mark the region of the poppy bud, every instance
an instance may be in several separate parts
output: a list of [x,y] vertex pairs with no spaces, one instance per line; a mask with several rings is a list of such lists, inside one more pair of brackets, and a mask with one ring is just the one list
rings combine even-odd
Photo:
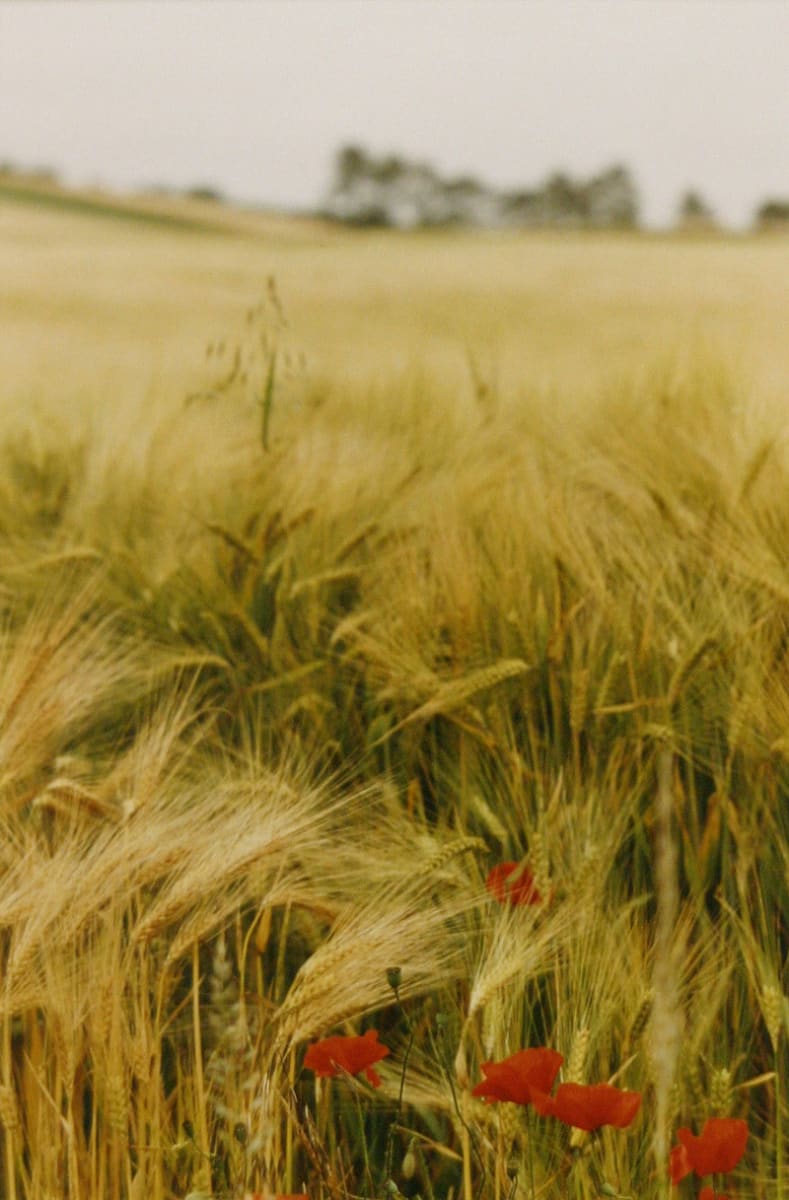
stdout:
[[412,1179],[416,1172],[417,1163],[415,1153],[410,1146],[403,1158],[401,1166],[401,1173],[404,1179],[408,1180]]
[[400,986],[402,977],[402,972],[400,966],[388,968],[386,973],[388,984],[394,992],[397,992]]

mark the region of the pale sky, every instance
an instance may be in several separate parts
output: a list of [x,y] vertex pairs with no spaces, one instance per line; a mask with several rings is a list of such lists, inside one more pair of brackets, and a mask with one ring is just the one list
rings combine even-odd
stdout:
[[429,161],[446,174],[474,173],[495,187],[534,187],[556,168],[584,177],[618,160],[630,165],[640,189],[643,219],[652,226],[670,222],[682,190],[696,187],[725,222],[742,227],[765,196],[789,197],[789,0],[253,0],[0,0],[0,158],[22,166],[53,166],[67,181],[117,187],[214,185],[235,199],[276,206],[317,207],[327,192],[334,152],[342,143],[359,142],[376,154],[392,152]]

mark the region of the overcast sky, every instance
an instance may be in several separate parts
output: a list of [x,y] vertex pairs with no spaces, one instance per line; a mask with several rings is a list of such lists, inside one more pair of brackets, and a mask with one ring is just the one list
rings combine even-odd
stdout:
[[0,0],[0,158],[25,166],[50,165],[72,182],[101,182],[116,187],[214,185],[237,199],[281,206],[316,206],[326,193],[335,149],[347,141],[430,161],[447,174],[475,173],[494,186],[533,186],[558,167],[583,176],[619,160],[631,166],[641,191],[643,216],[650,225],[669,222],[682,189],[696,186],[723,219],[736,226],[748,222],[759,199],[789,195],[789,0],[229,0]]

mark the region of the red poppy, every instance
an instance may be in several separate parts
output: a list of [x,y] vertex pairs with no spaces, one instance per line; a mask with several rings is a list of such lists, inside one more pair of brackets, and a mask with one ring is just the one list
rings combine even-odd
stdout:
[[375,1029],[367,1031],[363,1036],[332,1036],[312,1044],[307,1050],[304,1061],[304,1066],[312,1070],[320,1077],[333,1077],[343,1071],[354,1076],[362,1072],[373,1087],[380,1086],[381,1078],[371,1065],[390,1055],[390,1050],[385,1046],[378,1043],[378,1033]]
[[520,905],[537,905],[543,903],[543,898],[535,884],[534,876],[526,864],[509,861],[495,865],[489,872],[486,879],[486,888],[501,904],[508,903],[513,906]]
[[699,1194],[698,1200],[730,1200],[727,1196],[716,1192],[711,1186],[704,1186],[701,1190]]
[[549,1093],[564,1060],[562,1055],[550,1048],[531,1048],[520,1051],[500,1062],[485,1062],[480,1065],[485,1079],[472,1088],[472,1095],[482,1097],[489,1101],[507,1101],[527,1106],[532,1100],[534,1093]]
[[623,1128],[629,1125],[637,1114],[641,1104],[641,1093],[621,1090],[608,1084],[584,1085],[573,1083],[564,1083],[558,1087],[555,1097],[540,1094],[534,1098],[534,1106],[540,1114],[553,1116],[568,1125],[590,1132],[606,1125]]
[[732,1118],[712,1118],[707,1120],[699,1136],[695,1136],[689,1129],[682,1127],[676,1132],[680,1144],[672,1148],[670,1156],[670,1173],[672,1182],[676,1184],[693,1171],[699,1176],[732,1171],[744,1155],[748,1134],[748,1127],[745,1121]]

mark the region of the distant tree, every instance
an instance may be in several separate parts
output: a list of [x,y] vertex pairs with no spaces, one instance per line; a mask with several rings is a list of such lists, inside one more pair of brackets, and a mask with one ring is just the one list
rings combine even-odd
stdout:
[[350,223],[363,226],[386,225],[409,228],[445,224],[450,217],[444,182],[428,164],[410,162],[396,155],[374,158],[359,146],[345,146],[338,154],[335,169],[335,178],[328,205],[329,214]]
[[335,175],[327,206],[327,215],[346,222],[362,226],[375,226],[388,224],[386,208],[381,199],[382,184],[377,177],[378,166],[363,147],[355,145],[346,145],[339,150],[335,162]]
[[545,224],[545,198],[542,190],[515,190],[503,194],[501,198],[501,211],[503,220],[506,224],[518,227],[538,227]]
[[445,202],[448,214],[447,224],[489,227],[500,224],[505,215],[505,201],[503,196],[490,189],[474,176],[466,175],[446,181],[443,186]]
[[186,196],[191,199],[215,203],[224,203],[225,198],[220,190],[210,185],[197,185],[190,188],[186,191]]
[[398,155],[389,155],[377,161],[369,160],[369,171],[383,186],[390,186],[398,184],[408,169],[408,163]]
[[546,224],[565,226],[579,226],[585,223],[588,206],[587,198],[582,187],[577,186],[569,176],[562,172],[555,172],[547,180],[542,190]]
[[677,222],[680,227],[689,228],[712,227],[715,223],[715,216],[713,211],[697,190],[688,190],[682,196],[679,202],[677,212]]
[[779,228],[784,229],[789,226],[789,200],[773,198],[762,203],[756,211],[755,222],[758,228],[763,229]]
[[365,148],[355,145],[346,145],[339,150],[336,159],[336,189],[342,191],[354,186],[359,180],[364,178],[368,175],[370,168],[370,162]]
[[590,180],[586,187],[587,207],[587,219],[589,224],[595,227],[612,228],[633,228],[637,226],[639,218],[639,200],[636,185],[627,167],[621,164],[615,164]]
[[392,223],[402,227],[434,227],[449,224],[451,219],[451,209],[444,182],[428,163],[415,163],[408,166],[401,176],[399,188],[391,196]]
[[448,180],[445,184],[445,188],[448,194],[460,196],[476,196],[488,191],[486,187],[477,177],[470,175],[464,175]]

